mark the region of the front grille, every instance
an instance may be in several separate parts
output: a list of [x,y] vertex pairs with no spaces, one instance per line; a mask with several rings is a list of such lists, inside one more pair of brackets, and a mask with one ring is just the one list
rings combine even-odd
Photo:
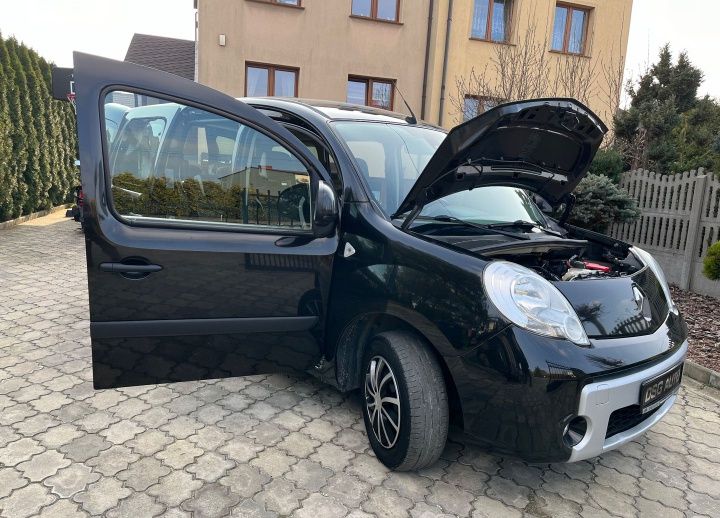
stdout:
[[650,417],[659,410],[662,405],[644,414],[641,413],[641,407],[638,405],[631,405],[614,411],[610,416],[605,438],[607,439],[617,434],[630,429],[638,425]]

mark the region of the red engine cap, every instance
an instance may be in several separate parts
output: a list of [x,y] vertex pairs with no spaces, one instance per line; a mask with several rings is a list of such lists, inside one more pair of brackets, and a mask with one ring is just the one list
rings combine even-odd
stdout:
[[611,268],[610,267],[595,263],[591,262],[583,261],[584,267],[589,270],[593,270],[597,271],[606,272],[604,273],[610,272]]

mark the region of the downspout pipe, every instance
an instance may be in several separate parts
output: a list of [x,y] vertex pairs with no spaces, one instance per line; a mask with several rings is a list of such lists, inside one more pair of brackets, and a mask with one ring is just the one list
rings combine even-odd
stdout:
[[439,109],[439,125],[442,126],[444,121],[444,109],[446,93],[447,71],[450,41],[450,37],[452,22],[453,0],[449,0],[447,21],[446,25],[445,44],[442,71],[441,93]]
[[422,89],[421,110],[421,119],[425,119],[426,117],[427,92],[428,84],[428,77],[430,54],[432,29],[434,10],[434,0],[429,0],[429,9],[427,27],[425,55]]

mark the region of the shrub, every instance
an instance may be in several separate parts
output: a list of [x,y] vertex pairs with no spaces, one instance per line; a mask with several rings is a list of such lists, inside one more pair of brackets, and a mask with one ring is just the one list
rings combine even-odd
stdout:
[[620,176],[623,171],[623,157],[621,153],[614,149],[601,149],[596,154],[589,168],[589,172],[593,174],[606,176],[613,180],[613,182],[618,183],[620,179]]
[[717,242],[708,249],[704,262],[704,267],[703,271],[706,277],[712,280],[720,280],[720,242]]
[[51,65],[36,53],[13,38],[4,39],[0,33],[0,222],[71,200],[72,188],[79,182],[77,168],[73,165],[77,156],[76,141],[75,114],[69,103],[53,100],[50,95],[51,81]]
[[577,200],[569,221],[578,226],[601,232],[607,230],[608,226],[613,223],[635,221],[640,215],[635,200],[628,195],[626,191],[618,187],[608,176],[593,174],[589,174],[579,183],[574,192]]

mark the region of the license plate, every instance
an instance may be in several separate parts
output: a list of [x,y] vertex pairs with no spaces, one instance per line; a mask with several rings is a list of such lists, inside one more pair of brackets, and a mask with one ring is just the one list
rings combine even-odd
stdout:
[[640,392],[640,400],[641,412],[644,414],[660,406],[664,400],[676,390],[680,386],[682,377],[683,365],[682,363],[664,373],[649,380],[644,381],[641,385]]

